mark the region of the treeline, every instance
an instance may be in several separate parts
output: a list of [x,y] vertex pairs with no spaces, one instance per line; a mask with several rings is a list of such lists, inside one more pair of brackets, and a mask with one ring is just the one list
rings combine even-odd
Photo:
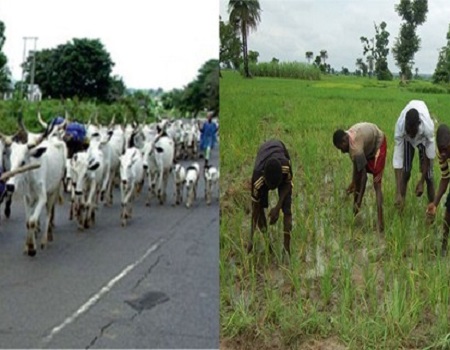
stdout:
[[208,60],[199,69],[197,77],[182,88],[166,91],[161,89],[135,90],[128,89],[121,77],[112,75],[114,63],[109,53],[99,39],[75,38],[68,42],[51,49],[46,49],[34,52],[29,56],[24,64],[24,80],[16,82],[13,87],[11,74],[7,64],[7,58],[1,50],[6,39],[4,35],[5,25],[0,20],[0,93],[13,93],[14,99],[21,99],[26,96],[32,82],[38,85],[42,93],[42,100],[54,99],[59,101],[68,99],[96,104],[112,104],[117,103],[128,106],[129,111],[136,119],[140,114],[150,118],[162,114],[189,117],[196,117],[201,111],[212,110],[218,112],[219,106],[218,86],[219,82],[219,61],[215,59]]
[[[388,55],[392,54],[399,69],[399,75],[403,84],[419,76],[418,68],[413,66],[415,54],[420,50],[421,39],[417,34],[418,27],[425,23],[428,10],[428,0],[401,0],[392,7],[401,19],[399,34],[390,46],[390,34],[387,29],[387,23],[382,20],[379,24],[374,23],[374,35],[359,37],[362,44],[362,57],[356,58],[355,64],[357,68],[354,74],[361,76],[375,77],[379,80],[392,80],[394,76],[388,66]],[[262,9],[258,0],[229,0],[228,5],[229,18],[227,22],[220,17],[220,63],[223,68],[239,70],[246,77],[256,76],[263,72],[267,76],[279,76],[276,72],[278,67],[273,65],[279,60],[273,57],[272,62],[263,65],[257,62],[259,53],[248,49],[247,36],[252,30],[256,30],[261,18]],[[450,26],[446,35],[447,43],[441,48],[433,77],[433,83],[450,84]],[[305,56],[308,63],[316,67],[324,74],[350,74],[350,70],[346,67],[336,71],[327,61],[328,57],[328,51],[323,49],[314,57],[313,51],[306,51]],[[310,77],[299,72],[299,76]],[[298,65],[299,70],[304,71],[303,67]]]

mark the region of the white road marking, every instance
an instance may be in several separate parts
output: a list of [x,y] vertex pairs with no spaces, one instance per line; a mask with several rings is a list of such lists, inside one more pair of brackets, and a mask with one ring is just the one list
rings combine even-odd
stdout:
[[57,334],[63,329],[77,319],[81,315],[87,311],[102,297],[111,290],[114,285],[120,280],[124,277],[132,270],[137,266],[146,258],[152,253],[158,249],[163,240],[161,238],[158,242],[153,245],[137,260],[133,263],[129,265],[125,268],[116,276],[112,279],[85,303],[77,310],[70,316],[65,319],[61,324],[53,328],[49,334],[43,339],[44,343],[48,344],[53,338]]

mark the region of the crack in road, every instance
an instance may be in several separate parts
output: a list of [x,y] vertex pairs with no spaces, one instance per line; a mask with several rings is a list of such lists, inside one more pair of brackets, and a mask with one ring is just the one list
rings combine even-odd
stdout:
[[117,321],[115,320],[111,320],[113,321],[108,322],[105,326],[101,327],[99,335],[95,336],[91,341],[87,347],[84,349],[90,349],[97,341],[97,340],[103,336],[103,334],[107,328],[108,328]]
[[143,280],[147,278],[155,267],[159,264],[160,260],[160,258],[164,255],[159,255],[154,263],[150,266],[142,277],[138,279],[133,288],[132,287],[133,292],[140,284]]

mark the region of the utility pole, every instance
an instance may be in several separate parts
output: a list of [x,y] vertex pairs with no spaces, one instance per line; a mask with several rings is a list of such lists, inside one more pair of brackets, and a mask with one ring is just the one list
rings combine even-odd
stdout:
[[23,97],[24,88],[25,84],[24,80],[25,76],[25,67],[26,57],[27,49],[26,51],[27,41],[30,40],[34,40],[34,44],[33,57],[31,72],[30,77],[30,85],[32,88],[34,84],[35,68],[35,60],[37,41],[38,37],[23,37],[24,43],[23,59],[22,70],[22,77],[21,94]]

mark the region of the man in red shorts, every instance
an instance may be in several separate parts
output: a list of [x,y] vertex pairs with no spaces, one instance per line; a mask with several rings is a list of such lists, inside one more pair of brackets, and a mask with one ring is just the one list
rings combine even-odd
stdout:
[[360,209],[366,186],[367,178],[367,173],[373,174],[373,183],[376,195],[378,218],[378,231],[384,232],[383,210],[382,181],[382,177],[385,165],[387,144],[385,135],[375,124],[364,122],[353,125],[347,132],[341,129],[335,131],[333,137],[333,142],[336,148],[340,149],[344,153],[349,153],[351,159],[353,163],[353,177],[352,182],[348,188],[346,193],[354,193],[354,214],[357,215]]

